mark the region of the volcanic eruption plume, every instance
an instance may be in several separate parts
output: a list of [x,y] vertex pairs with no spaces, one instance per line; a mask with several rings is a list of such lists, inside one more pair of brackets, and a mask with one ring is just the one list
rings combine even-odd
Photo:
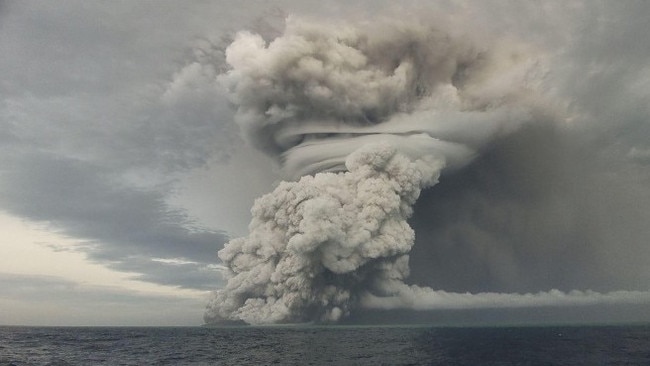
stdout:
[[513,44],[487,47],[428,25],[390,21],[353,25],[326,25],[289,18],[284,33],[271,41],[250,32],[239,32],[225,53],[230,69],[219,77],[237,108],[236,120],[251,145],[278,158],[288,180],[254,202],[249,236],[232,240],[218,254],[227,269],[227,285],[216,292],[205,315],[206,322],[239,321],[256,324],[339,320],[356,307],[385,308],[436,308],[545,305],[549,299],[560,299],[565,303],[585,303],[604,294],[554,291],[532,295],[502,294],[455,294],[405,284],[409,271],[409,255],[415,235],[407,221],[422,189],[436,184],[441,174],[461,168],[479,155],[489,143],[528,124],[552,120],[554,115],[535,91],[544,76],[544,63],[534,52]]

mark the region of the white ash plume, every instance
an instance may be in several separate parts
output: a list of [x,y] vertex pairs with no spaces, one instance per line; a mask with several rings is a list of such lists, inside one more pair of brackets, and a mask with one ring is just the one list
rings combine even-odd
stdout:
[[205,315],[206,322],[243,321],[253,324],[338,320],[356,306],[384,307],[370,303],[371,296],[396,296],[387,289],[391,283],[411,288],[403,282],[409,275],[408,258],[415,236],[407,221],[421,189],[436,183],[443,169],[456,169],[472,161],[486,144],[547,113],[533,91],[543,73],[539,60],[514,47],[483,48],[429,26],[391,22],[355,26],[321,25],[289,18],[284,34],[268,43],[261,36],[241,31],[225,53],[231,69],[219,77],[237,108],[236,119],[246,137],[257,148],[279,158],[286,176],[298,182],[282,182],[274,191],[255,201],[249,236],[230,241],[218,254],[226,267],[228,283],[212,300]]
[[[206,318],[213,321],[226,320],[242,320],[252,324],[312,321],[334,321],[347,314],[371,280],[398,263],[407,263],[407,254],[414,243],[414,233],[405,220],[413,213],[411,207],[419,195],[421,188],[435,183],[443,164],[442,158],[429,157],[425,160],[411,161],[388,144],[367,145],[347,158],[346,164],[348,172],[326,173],[303,177],[297,182],[283,182],[273,192],[258,199],[252,210],[254,217],[250,225],[249,237],[232,240],[218,255],[228,268],[230,277],[227,286],[219,291],[211,303]],[[397,275],[404,280],[408,274],[408,266],[402,264],[403,272]]]

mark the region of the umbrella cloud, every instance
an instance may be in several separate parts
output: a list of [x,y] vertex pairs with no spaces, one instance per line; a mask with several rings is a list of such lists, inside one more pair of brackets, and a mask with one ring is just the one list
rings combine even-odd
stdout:
[[531,88],[543,72],[539,61],[513,46],[496,52],[482,49],[462,38],[454,39],[448,34],[429,26],[388,22],[364,26],[334,25],[321,25],[289,18],[283,35],[269,42],[256,34],[241,31],[227,49],[226,60],[232,69],[220,77],[237,109],[236,120],[249,140],[258,148],[281,158],[284,171],[289,178],[326,171],[344,171],[346,157],[361,146],[378,141],[387,141],[414,160],[426,155],[445,155],[448,167],[461,166],[471,160],[483,145],[498,136],[510,132],[534,116]]
[[232,240],[218,253],[225,266],[226,286],[216,292],[204,316],[207,323],[237,321],[258,324],[340,320],[357,308],[393,309],[398,308],[421,309],[541,306],[639,301],[649,296],[632,292],[612,293],[551,291],[525,295],[505,293],[462,294],[409,285],[409,254],[415,242],[415,233],[407,221],[422,190],[434,185],[446,175],[465,168],[493,143],[531,125],[556,123],[562,114],[537,90],[545,75],[544,59],[538,52],[512,41],[488,45],[426,25],[388,21],[365,24],[321,24],[289,17],[283,34],[271,40],[250,32],[239,32],[225,52],[230,69],[218,77],[236,108],[235,119],[248,141],[256,148],[277,158],[287,179],[272,192],[256,200],[253,209],[249,236]]

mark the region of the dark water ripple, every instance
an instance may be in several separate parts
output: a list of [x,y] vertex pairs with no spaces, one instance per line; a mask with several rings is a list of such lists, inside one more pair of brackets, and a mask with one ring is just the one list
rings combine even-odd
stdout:
[[650,365],[650,326],[618,327],[545,327],[477,328],[383,327],[299,327],[167,328],[35,327],[0,327],[0,366],[45,365],[290,365],[584,365]]

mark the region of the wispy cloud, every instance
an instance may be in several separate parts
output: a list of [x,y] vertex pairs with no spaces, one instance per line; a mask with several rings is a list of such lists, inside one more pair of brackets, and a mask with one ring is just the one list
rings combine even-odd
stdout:
[[174,295],[162,293],[135,291],[115,287],[91,285],[50,276],[28,275],[0,273],[0,280],[3,284],[3,291],[0,297],[0,306],[4,310],[0,315],[0,324],[43,325],[143,325],[151,324],[166,325],[177,325],[200,324],[200,318],[206,299],[201,295],[178,294]]

